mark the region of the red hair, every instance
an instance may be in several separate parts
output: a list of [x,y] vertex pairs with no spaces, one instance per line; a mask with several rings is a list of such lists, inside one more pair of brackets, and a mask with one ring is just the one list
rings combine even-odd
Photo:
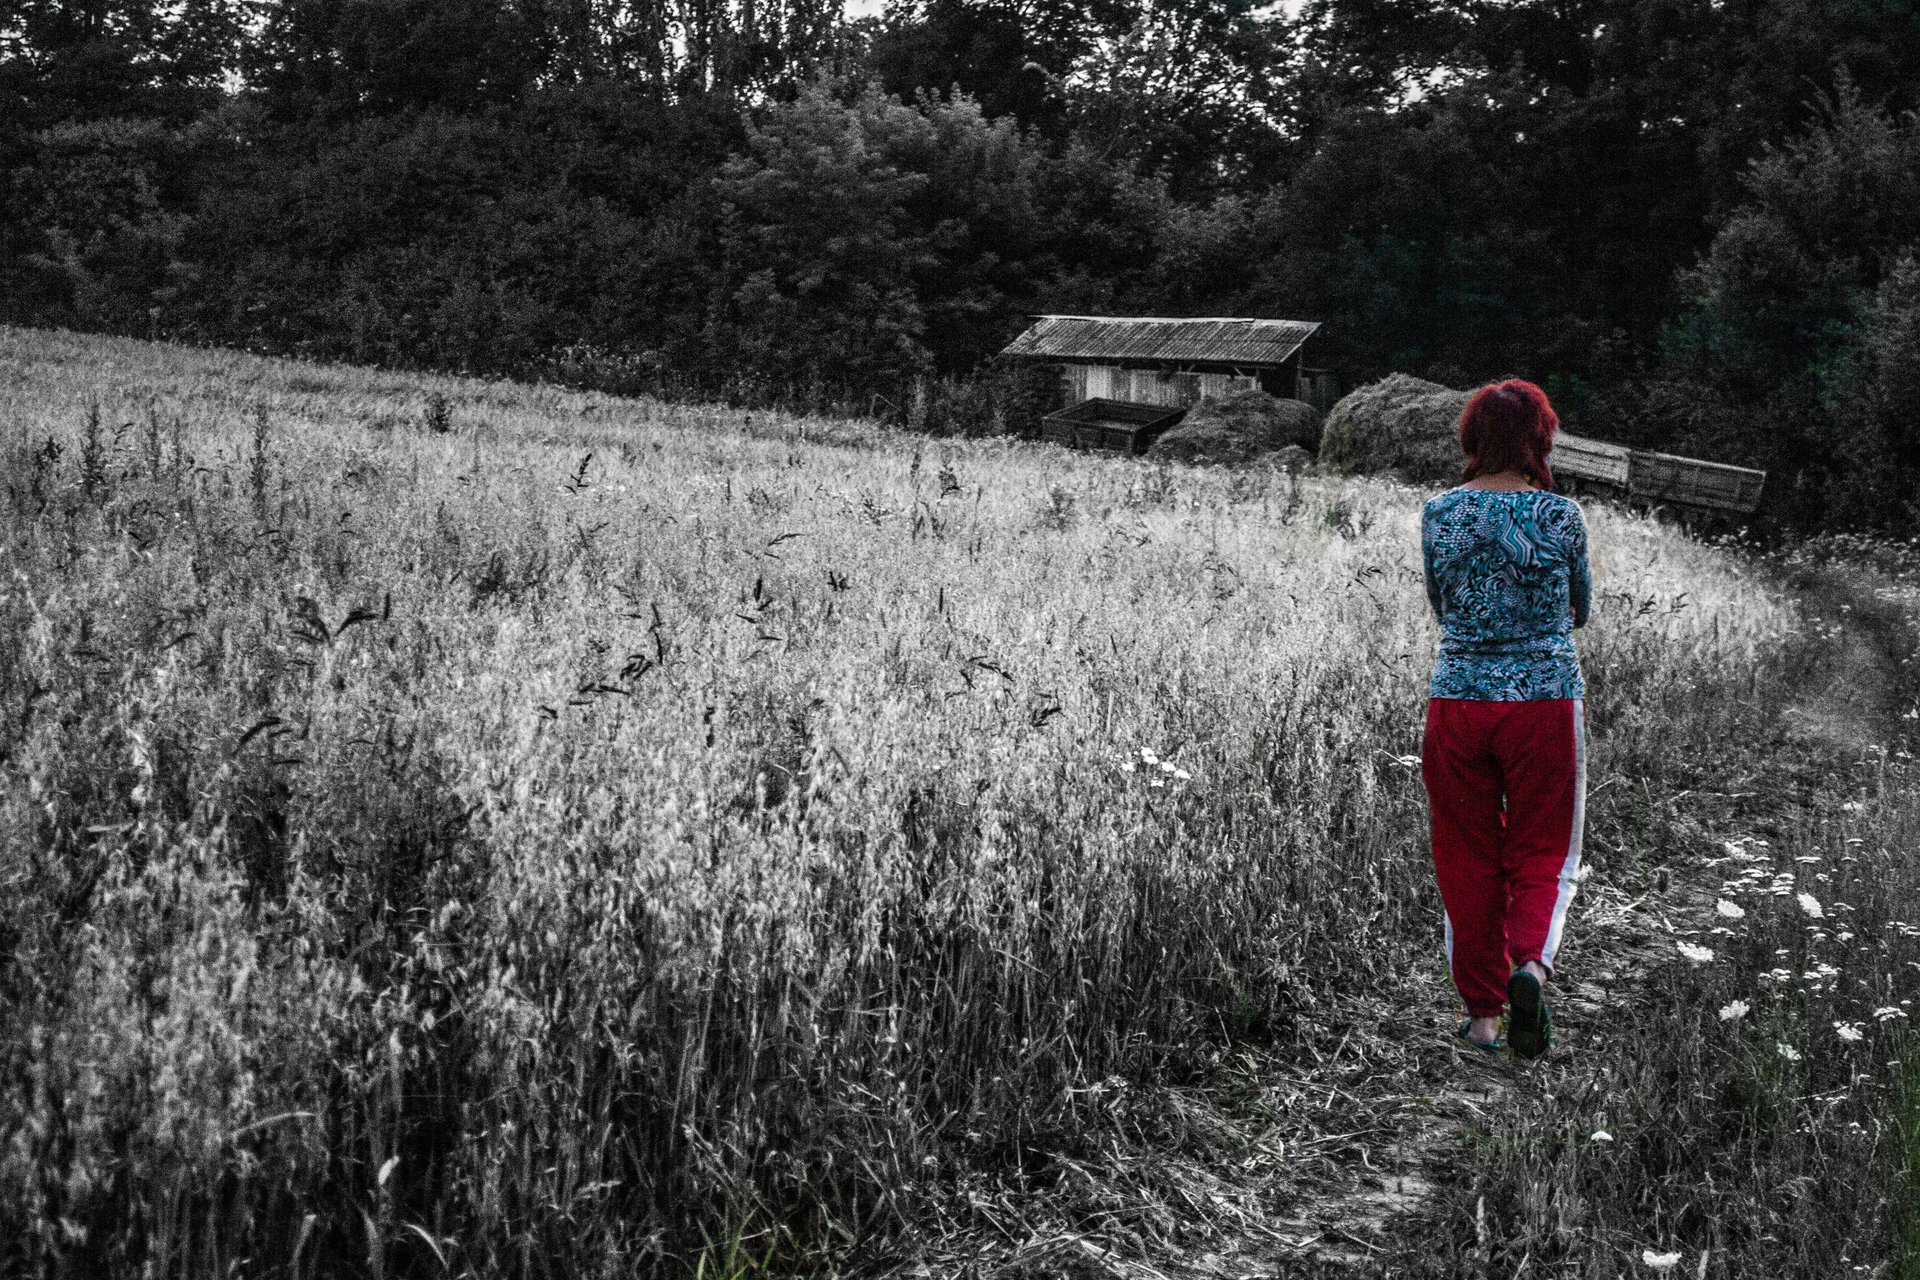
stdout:
[[1476,391],[1467,402],[1459,422],[1459,441],[1468,458],[1464,480],[1510,471],[1522,473],[1542,488],[1551,489],[1554,481],[1547,460],[1559,421],[1544,392],[1535,383],[1515,378],[1491,384]]

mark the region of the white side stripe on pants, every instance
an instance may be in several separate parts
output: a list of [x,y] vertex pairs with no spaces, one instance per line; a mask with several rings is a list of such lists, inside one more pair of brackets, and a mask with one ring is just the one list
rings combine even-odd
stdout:
[[1542,951],[1541,964],[1550,971],[1560,942],[1568,908],[1576,892],[1576,883],[1580,862],[1584,822],[1585,763],[1583,699],[1573,699],[1573,713],[1575,792],[1571,828],[1549,927]]

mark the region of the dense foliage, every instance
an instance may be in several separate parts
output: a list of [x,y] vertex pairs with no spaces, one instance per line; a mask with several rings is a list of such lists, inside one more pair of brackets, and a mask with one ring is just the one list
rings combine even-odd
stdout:
[[406,366],[557,377],[593,385],[876,410],[938,431],[1006,426],[1003,400],[970,381],[1031,310],[1262,314],[1323,320],[1313,355],[1350,385],[1397,370],[1455,385],[1517,371],[1544,382],[1583,431],[1769,468],[1774,517],[1911,524],[1920,454],[1904,409],[1916,380],[1920,6],[1875,0],[1441,0],[1419,5],[1327,0],[1263,10],[1247,0],[893,0],[878,15],[847,19],[836,0],[656,0],[624,5],[503,0],[30,1],[0,20],[0,318]]

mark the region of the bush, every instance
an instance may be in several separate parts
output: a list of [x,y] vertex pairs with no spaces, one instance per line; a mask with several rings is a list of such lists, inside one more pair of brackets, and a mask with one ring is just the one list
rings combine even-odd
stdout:
[[1201,399],[1178,425],[1161,436],[1149,449],[1149,457],[1187,462],[1244,463],[1283,448],[1310,449],[1317,447],[1322,417],[1313,406],[1297,400],[1278,400],[1264,391],[1249,389]]
[[1457,480],[1462,466],[1456,426],[1469,394],[1403,374],[1396,374],[1357,389],[1338,401],[1328,416],[1322,436],[1320,461],[1338,469],[1356,472],[1395,472],[1408,481],[1419,483]]

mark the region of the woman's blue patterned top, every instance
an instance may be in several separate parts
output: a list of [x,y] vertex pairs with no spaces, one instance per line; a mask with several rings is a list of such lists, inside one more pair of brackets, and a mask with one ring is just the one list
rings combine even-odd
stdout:
[[1520,701],[1584,697],[1584,685],[1571,630],[1587,622],[1591,596],[1586,530],[1579,506],[1569,498],[1542,490],[1505,491],[1456,487],[1426,502],[1422,517],[1422,547],[1428,597],[1441,623],[1442,637],[1429,691],[1429,697],[1489,701]]

